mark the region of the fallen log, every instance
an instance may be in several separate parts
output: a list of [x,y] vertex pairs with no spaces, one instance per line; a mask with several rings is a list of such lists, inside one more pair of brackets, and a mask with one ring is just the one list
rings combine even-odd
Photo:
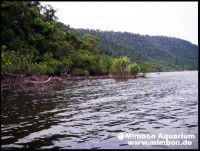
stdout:
[[43,84],[49,82],[51,80],[52,76],[47,80],[42,82],[32,81],[27,81],[30,83]]

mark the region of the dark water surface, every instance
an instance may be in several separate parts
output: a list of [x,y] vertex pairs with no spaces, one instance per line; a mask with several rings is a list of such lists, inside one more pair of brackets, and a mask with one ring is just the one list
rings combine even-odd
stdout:
[[[136,148],[158,148],[162,149],[169,148],[198,148],[198,71],[189,71],[187,72],[174,72],[152,73],[148,75],[148,78],[130,79],[126,81],[118,81],[111,79],[88,80],[76,82],[68,81],[62,90],[57,91],[55,96],[48,97],[44,97],[16,94],[3,99],[1,102],[1,148],[5,149],[20,148],[45,149],[91,148],[113,148],[117,149]],[[121,140],[116,136],[121,132],[143,134],[157,134],[161,133],[168,134],[178,134],[182,133],[195,135],[195,139],[192,139],[192,145],[184,146],[168,146],[164,145],[152,146],[146,146],[142,145],[134,146],[128,145],[127,140]]]

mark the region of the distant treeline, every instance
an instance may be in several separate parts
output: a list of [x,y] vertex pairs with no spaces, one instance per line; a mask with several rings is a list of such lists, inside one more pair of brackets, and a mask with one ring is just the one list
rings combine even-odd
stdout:
[[100,54],[104,54],[112,57],[127,56],[132,61],[137,63],[141,65],[145,62],[152,65],[154,71],[163,71],[184,70],[198,70],[198,46],[191,43],[187,41],[176,38],[167,37],[163,36],[149,36],[147,35],[143,36],[138,34],[134,34],[126,32],[100,31],[102,30],[79,29],[67,28],[75,32],[81,37],[86,33],[96,36],[100,38]]

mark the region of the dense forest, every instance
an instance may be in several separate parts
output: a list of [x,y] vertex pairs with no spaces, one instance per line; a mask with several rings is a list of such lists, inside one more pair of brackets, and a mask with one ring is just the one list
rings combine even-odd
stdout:
[[186,69],[190,70],[197,69],[197,59],[198,53],[197,46],[193,45],[189,42],[178,39],[162,37],[158,37],[142,36],[128,33],[96,31],[94,30],[74,29],[57,21],[56,12],[50,5],[43,6],[37,1],[3,1],[1,5],[1,73],[36,75],[41,75],[45,74],[50,75],[71,75],[78,76],[99,75],[128,73],[136,75],[140,72],[144,73],[149,72],[153,67],[153,71],[181,70]]
[[149,36],[147,35],[143,36],[138,34],[134,34],[126,32],[121,32],[105,31],[85,29],[76,29],[65,27],[75,32],[81,37],[86,33],[96,36],[100,38],[100,53],[103,54],[114,57],[125,56],[131,59],[131,61],[135,62],[142,65],[145,61],[152,65],[154,71],[163,71],[184,70],[198,70],[198,46],[191,43],[187,41],[176,38],[161,36]]

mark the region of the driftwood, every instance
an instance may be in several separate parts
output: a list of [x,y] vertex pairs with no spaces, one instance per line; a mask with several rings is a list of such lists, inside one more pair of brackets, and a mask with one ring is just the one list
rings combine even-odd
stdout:
[[30,83],[43,84],[49,82],[51,80],[52,76],[47,80],[42,82],[32,81],[27,81]]

